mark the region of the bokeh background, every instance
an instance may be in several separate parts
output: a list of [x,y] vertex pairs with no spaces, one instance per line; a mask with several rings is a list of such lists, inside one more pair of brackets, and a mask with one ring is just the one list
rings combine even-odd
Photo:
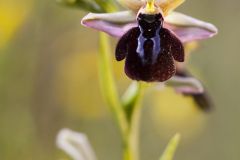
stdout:
[[[66,160],[70,159],[67,155],[58,149],[55,144],[55,138],[58,131],[62,128],[70,128],[77,131],[86,133],[97,155],[99,160],[121,160],[121,145],[118,130],[101,96],[98,81],[97,63],[98,41],[98,32],[84,28],[80,24],[80,19],[86,13],[77,9],[72,9],[56,4],[54,0],[0,0],[0,160],[7,160],[15,159],[22,160]],[[177,151],[176,160],[235,160],[240,159],[240,100],[239,94],[240,84],[239,60],[240,56],[239,51],[240,22],[238,18],[240,14],[240,0],[189,0],[177,10],[213,23],[219,28],[219,35],[212,39],[201,42],[199,48],[192,54],[188,65],[191,71],[205,83],[215,103],[215,109],[209,113],[204,113],[198,110],[191,99],[177,95],[170,89],[162,91],[156,89],[147,91],[144,101],[141,125],[141,156],[143,160],[157,159],[162,152],[168,141],[176,132],[180,132],[183,138]],[[124,90],[130,82],[123,73],[122,63],[114,63],[116,79],[120,92]],[[113,40],[113,50],[116,41]]]

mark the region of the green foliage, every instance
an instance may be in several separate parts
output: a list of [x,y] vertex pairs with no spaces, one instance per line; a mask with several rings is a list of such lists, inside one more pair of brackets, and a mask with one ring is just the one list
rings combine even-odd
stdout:
[[114,115],[119,125],[120,129],[124,135],[127,131],[127,123],[125,114],[118,95],[115,83],[113,76],[111,62],[111,57],[110,44],[109,37],[104,33],[100,33],[100,44],[99,63],[99,70],[100,82],[102,90],[102,93],[107,103]]
[[173,159],[175,152],[180,140],[180,134],[176,134],[170,141],[167,146],[163,154],[159,160],[173,160]]
[[131,121],[131,120],[134,110],[136,107],[142,92],[141,91],[143,87],[143,84],[134,81],[128,88],[122,97],[122,104],[125,110],[126,115],[128,120]]
[[72,7],[87,11],[98,13],[109,11],[113,11],[116,10],[116,6],[113,0],[57,0],[57,2],[63,5],[70,7]]

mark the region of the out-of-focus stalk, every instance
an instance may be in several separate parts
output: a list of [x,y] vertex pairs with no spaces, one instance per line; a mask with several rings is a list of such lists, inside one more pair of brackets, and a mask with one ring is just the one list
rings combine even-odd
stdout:
[[117,122],[121,132],[123,143],[124,148],[123,149],[123,160],[138,160],[138,141],[139,121],[141,110],[140,105],[140,101],[142,93],[142,89],[143,87],[141,83],[135,82],[131,84],[121,100],[120,99],[116,87],[114,79],[112,70],[111,55],[109,37],[103,33],[100,33],[100,51],[98,61],[99,59],[99,74],[102,93],[105,98],[107,103]]
[[104,9],[99,6],[96,2],[87,0],[56,0],[58,3],[69,7],[78,8],[84,10],[93,12],[98,13],[104,12]]
[[[103,33],[100,33],[100,48],[99,61],[100,83],[102,87],[102,92],[120,128],[122,136],[123,144],[124,148],[123,149],[123,160],[138,160],[138,145],[139,147],[138,140],[139,128],[140,108],[140,104],[138,103],[142,94],[141,95],[142,85],[137,82],[133,82],[129,87],[121,100],[118,94],[113,76],[111,59],[111,55],[109,37]],[[109,6],[110,3],[106,3],[105,7],[103,6],[107,12],[111,12],[116,11],[116,7],[113,5]],[[95,0],[98,4],[102,4],[97,2],[100,0]]]
[[100,51],[98,60],[99,62],[99,73],[100,83],[102,91],[102,93],[107,103],[107,104],[114,115],[115,118],[120,128],[122,135],[123,135],[127,134],[128,126],[128,124],[124,110],[124,108],[122,107],[116,87],[113,75],[111,61],[111,54],[109,38],[105,33],[100,33]]
[[138,160],[139,158],[139,152],[138,154],[139,146],[139,125],[141,113],[141,101],[143,94],[144,85],[141,83],[137,82],[133,82],[126,91],[122,98],[122,104],[125,110],[125,114],[126,114],[129,125],[128,135],[127,136],[124,147],[124,160]]
[[162,156],[161,156],[159,160],[173,160],[175,153],[176,150],[180,140],[180,134],[177,133],[170,141],[167,146]]

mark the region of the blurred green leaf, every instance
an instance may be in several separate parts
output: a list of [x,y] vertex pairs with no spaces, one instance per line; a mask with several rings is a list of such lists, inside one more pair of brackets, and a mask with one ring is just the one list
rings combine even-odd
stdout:
[[102,8],[106,11],[109,12],[113,12],[117,10],[116,4],[115,4],[114,0],[95,0],[96,3]]
[[94,1],[92,0],[57,0],[58,3],[66,6],[71,7],[77,8],[87,11],[101,13],[99,12],[104,12],[105,10]]
[[112,0],[57,0],[57,2],[61,4],[69,7],[73,7],[78,8],[83,10],[97,13],[106,12],[112,12],[117,10],[117,8],[115,2]]
[[126,113],[126,115],[129,121],[130,121],[135,107],[137,103],[141,96],[142,84],[138,82],[134,81],[128,88],[122,97],[121,101]]
[[163,154],[159,160],[173,160],[173,159],[175,152],[180,140],[180,134],[177,133],[170,141],[167,146]]

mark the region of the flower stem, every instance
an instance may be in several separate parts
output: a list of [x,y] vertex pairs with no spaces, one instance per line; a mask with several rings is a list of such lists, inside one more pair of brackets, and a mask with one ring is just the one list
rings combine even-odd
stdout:
[[112,71],[111,54],[109,38],[105,33],[100,33],[100,52],[98,60],[99,60],[99,74],[102,93],[110,109],[113,114],[120,129],[123,143],[124,144],[123,153],[123,160],[138,160],[138,147],[139,121],[141,110],[139,102],[141,98],[142,92],[142,84],[135,82],[131,85],[124,95],[121,100],[119,96],[116,87]]
[[130,128],[129,127],[128,137],[126,139],[125,146],[124,144],[123,160],[138,160],[139,158],[139,151],[138,153],[139,147],[139,121],[141,113],[140,107],[137,107],[140,109],[136,109],[134,112],[134,113]]
[[124,111],[124,110],[121,104],[114,80],[112,71],[111,60],[111,52],[109,42],[109,37],[104,33],[100,33],[100,51],[98,61],[99,59],[99,73],[100,83],[102,91],[102,93],[107,103],[107,104],[114,115],[115,118],[120,128],[122,134],[124,135],[126,134],[128,129],[128,125]]
[[129,127],[128,133],[125,144],[124,149],[124,160],[138,160],[139,158],[139,152],[138,154],[139,146],[139,127],[141,112],[141,100],[143,95],[144,85],[141,83],[137,82],[133,82],[129,87],[123,97],[122,100],[123,105],[128,119]]

